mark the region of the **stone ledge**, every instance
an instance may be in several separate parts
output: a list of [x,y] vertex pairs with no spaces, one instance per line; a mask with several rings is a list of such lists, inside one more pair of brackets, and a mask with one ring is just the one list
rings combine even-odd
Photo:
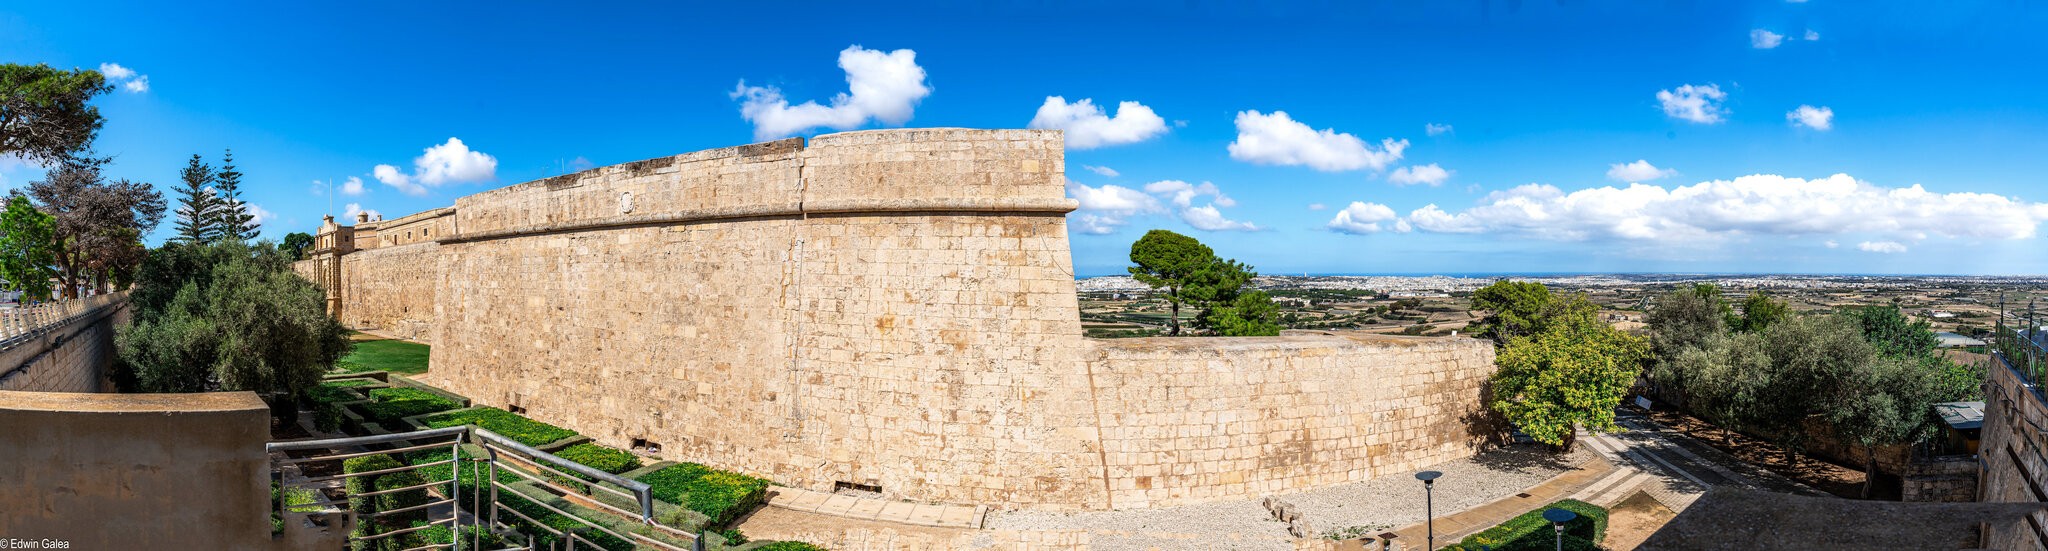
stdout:
[[767,506],[837,517],[926,526],[979,529],[986,515],[986,507],[976,506],[931,504],[866,498],[779,486],[770,488]]

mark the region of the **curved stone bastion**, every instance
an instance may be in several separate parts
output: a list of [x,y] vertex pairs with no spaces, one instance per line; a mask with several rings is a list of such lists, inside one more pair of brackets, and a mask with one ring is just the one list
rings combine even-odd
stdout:
[[613,446],[659,447],[658,455],[758,474],[785,485],[821,490],[853,484],[909,500],[1045,509],[1126,509],[1250,497],[1372,478],[1470,455],[1481,439],[1468,424],[1482,412],[1481,384],[1492,371],[1493,349],[1484,341],[1331,334],[1252,338],[1082,338],[1065,214],[1077,204],[1064,196],[1063,136],[1057,131],[916,129],[853,132],[717,149],[599,168],[461,197],[452,206],[393,220],[324,225],[300,272],[328,286],[333,313],[345,323],[433,343],[431,380],[488,405],[515,407]]

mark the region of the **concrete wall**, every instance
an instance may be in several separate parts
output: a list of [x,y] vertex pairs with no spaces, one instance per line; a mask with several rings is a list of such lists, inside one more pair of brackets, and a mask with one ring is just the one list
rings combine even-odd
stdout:
[[115,356],[114,327],[126,323],[129,316],[125,296],[110,296],[113,302],[88,309],[67,321],[15,336],[0,343],[0,390],[48,392],[108,392],[113,390],[108,374]]
[[[917,500],[1056,508],[1126,508],[1244,497],[1366,478],[1471,453],[1473,441],[1465,430],[1438,430],[1478,407],[1477,385],[1492,368],[1491,346],[1468,339],[1385,341],[1333,337],[1181,340],[1151,346],[1082,339],[1067,238],[1062,137],[1053,131],[935,129],[856,132],[711,150],[590,170],[459,198],[451,214],[453,233],[429,243],[373,248],[342,256],[341,319],[386,330],[416,319],[434,346],[430,380],[489,405],[512,405],[616,447],[638,438],[662,444],[665,455],[764,475],[787,485],[829,490],[837,481],[878,485],[889,495]],[[1242,420],[1219,428],[1187,415],[1189,395],[1226,399],[1203,413]]]
[[69,541],[69,549],[253,549],[271,546],[267,482],[268,462],[263,446],[268,436],[268,409],[253,393],[171,394],[128,395],[0,391],[0,514],[0,538]]

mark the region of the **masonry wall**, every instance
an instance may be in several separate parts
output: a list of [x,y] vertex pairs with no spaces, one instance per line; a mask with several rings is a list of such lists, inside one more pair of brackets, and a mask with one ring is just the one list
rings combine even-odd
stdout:
[[2048,404],[2024,384],[2020,375],[1993,356],[1987,367],[1985,418],[1982,428],[1979,455],[1983,462],[1979,500],[1990,502],[2048,502],[2048,454],[2044,454],[2044,438],[2038,427],[2048,426]]
[[263,446],[268,437],[268,409],[253,393],[173,394],[90,394],[0,391],[0,474],[0,536],[16,539],[68,541],[70,549],[153,549],[198,550],[255,549],[271,547],[266,476],[270,464]]
[[[661,444],[663,455],[761,474],[788,485],[829,491],[837,482],[876,485],[889,495],[916,500],[1048,508],[1099,509],[1190,503],[1364,479],[1470,453],[1472,441],[1464,431],[1433,431],[1477,404],[1476,385],[1491,368],[1491,347],[1469,339],[1403,341],[1325,337],[1184,340],[1146,349],[1082,339],[1066,229],[1062,135],[1051,131],[933,129],[855,132],[705,151],[619,165],[488,191],[458,199],[451,215],[454,234],[424,243],[343,255],[342,320],[387,329],[417,319],[434,345],[429,380],[489,405],[512,406],[618,447],[639,439]],[[1219,401],[1212,412],[1247,419],[1207,440],[1179,437],[1208,419],[1169,415],[1192,408],[1176,401],[1187,395],[1185,384]],[[1152,455],[1158,446],[1185,440],[1206,447],[1178,457]],[[1200,371],[1180,362],[1199,357]],[[1239,387],[1246,376],[1264,385]]]
[[128,309],[124,295],[116,301],[90,309],[65,322],[0,341],[0,390],[17,391],[86,393],[113,391],[108,375],[115,355],[114,328],[128,320]]

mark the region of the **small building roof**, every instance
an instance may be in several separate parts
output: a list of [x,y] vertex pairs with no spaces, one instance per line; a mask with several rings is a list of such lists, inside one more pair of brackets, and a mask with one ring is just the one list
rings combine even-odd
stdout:
[[1982,346],[1987,342],[1952,332],[1941,332],[1936,334],[1939,341],[1938,347],[1951,347]]
[[1957,430],[1967,430],[1980,429],[1982,425],[1984,416],[1984,401],[1972,401],[1970,402],[1957,402],[1937,403],[1933,405],[1934,409],[1947,425]]

